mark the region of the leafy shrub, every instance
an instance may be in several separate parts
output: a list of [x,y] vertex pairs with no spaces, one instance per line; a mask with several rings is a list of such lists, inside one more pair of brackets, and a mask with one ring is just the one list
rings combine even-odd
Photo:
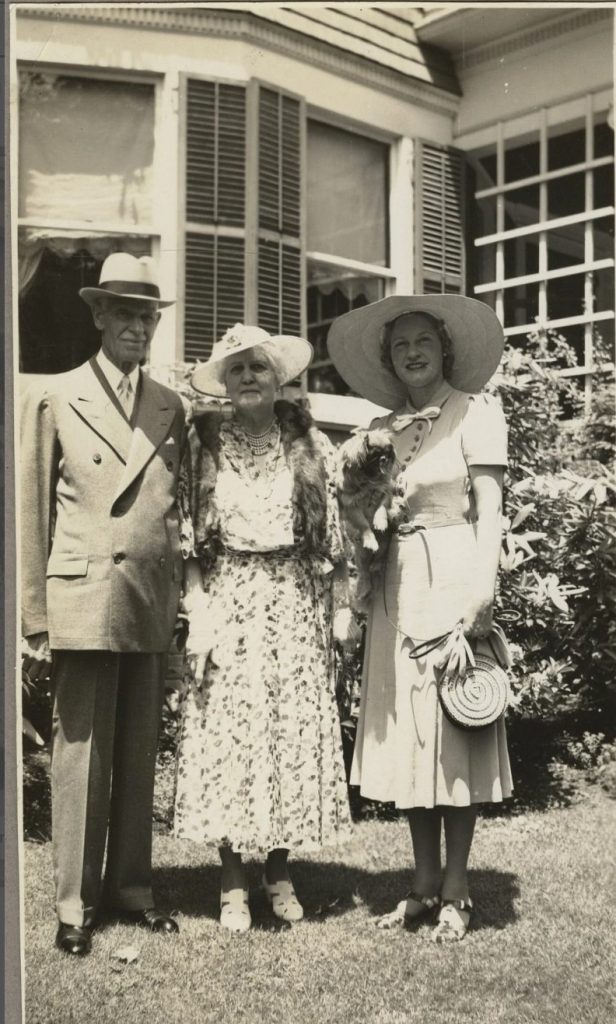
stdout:
[[[570,383],[555,374],[551,364],[571,361],[566,342],[557,336],[545,338],[531,337],[525,352],[507,349],[497,386],[509,425],[511,463],[505,505],[506,515],[496,616],[508,620],[507,631],[515,650],[516,713],[521,716],[563,716],[591,712],[607,713],[614,706],[613,671],[616,660],[616,617],[613,612],[616,589],[616,559],[614,544],[616,483],[607,454],[614,455],[614,438],[605,421],[605,381],[598,390],[599,411],[583,421],[578,431],[564,431],[559,418],[563,400],[574,401]],[[600,459],[592,459],[595,436],[601,436]]]
[[599,784],[612,799],[616,799],[616,744],[607,742],[605,734],[584,732],[579,739],[566,734],[562,737],[560,754],[551,760],[549,769],[553,777],[575,797],[582,791],[584,783]]

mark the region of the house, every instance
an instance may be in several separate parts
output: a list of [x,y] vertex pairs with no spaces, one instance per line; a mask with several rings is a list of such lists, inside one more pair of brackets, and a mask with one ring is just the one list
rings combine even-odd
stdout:
[[302,333],[313,342],[316,357],[305,382],[317,420],[335,432],[368,421],[374,408],[348,392],[327,358],[326,336],[333,317],[393,292],[465,292],[492,304],[515,345],[537,326],[555,328],[573,344],[578,364],[568,370],[590,400],[596,339],[614,340],[613,8],[611,4],[432,6],[380,4],[52,4],[13,4],[11,52],[14,176],[18,184],[19,322],[20,368],[24,374],[59,372],[84,361],[98,344],[87,310],[75,296],[79,287],[96,282],[102,258],[115,249],[154,254],[160,262],[163,290],[179,298],[165,314],[150,353],[153,367],[206,358],[215,338],[236,321],[257,322],[271,332]]

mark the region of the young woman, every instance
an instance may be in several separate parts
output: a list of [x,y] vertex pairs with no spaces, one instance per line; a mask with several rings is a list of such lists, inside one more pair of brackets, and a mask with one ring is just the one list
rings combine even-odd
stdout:
[[[444,717],[438,697],[437,674],[444,660],[446,671],[455,671],[455,657],[443,643],[430,653],[420,644],[451,632],[459,622],[468,638],[485,638],[490,631],[501,538],[501,490],[506,461],[506,428],[501,408],[496,399],[479,393],[497,367],[503,348],[503,332],[493,311],[484,304],[458,295],[391,297],[346,314],[334,323],[327,343],[337,371],[358,394],[394,411],[370,424],[391,431],[401,472],[409,519],[392,539],[383,580],[374,589],[368,625],[360,717],[351,780],[367,798],[393,802],[408,813],[415,863],[414,889],[381,924],[404,922],[411,928],[438,917],[433,937],[439,941],[464,938],[472,914],[467,869],[478,804],[509,797],[512,787],[503,720],[478,732],[464,731]],[[441,831],[445,836],[445,864],[441,864]]]

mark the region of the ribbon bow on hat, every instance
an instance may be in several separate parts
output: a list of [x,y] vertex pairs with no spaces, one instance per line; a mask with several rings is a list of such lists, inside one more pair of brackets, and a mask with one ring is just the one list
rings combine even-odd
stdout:
[[441,408],[437,406],[433,406],[418,412],[413,413],[409,412],[404,412],[396,416],[393,420],[391,426],[394,432],[400,432],[414,422],[423,419],[428,422],[429,432],[431,432],[432,426],[432,421],[439,417],[441,412]]

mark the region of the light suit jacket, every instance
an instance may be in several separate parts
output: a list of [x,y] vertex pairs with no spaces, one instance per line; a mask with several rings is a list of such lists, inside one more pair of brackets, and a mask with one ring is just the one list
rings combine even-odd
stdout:
[[177,613],[182,572],[178,520],[175,498],[185,429],[183,403],[174,392],[142,375],[133,429],[104,390],[89,362],[70,372],[47,378],[43,387],[35,386],[23,400],[21,447],[22,507],[21,517],[23,634],[49,632],[51,649],[83,649],[123,652],[162,652],[168,650]]

